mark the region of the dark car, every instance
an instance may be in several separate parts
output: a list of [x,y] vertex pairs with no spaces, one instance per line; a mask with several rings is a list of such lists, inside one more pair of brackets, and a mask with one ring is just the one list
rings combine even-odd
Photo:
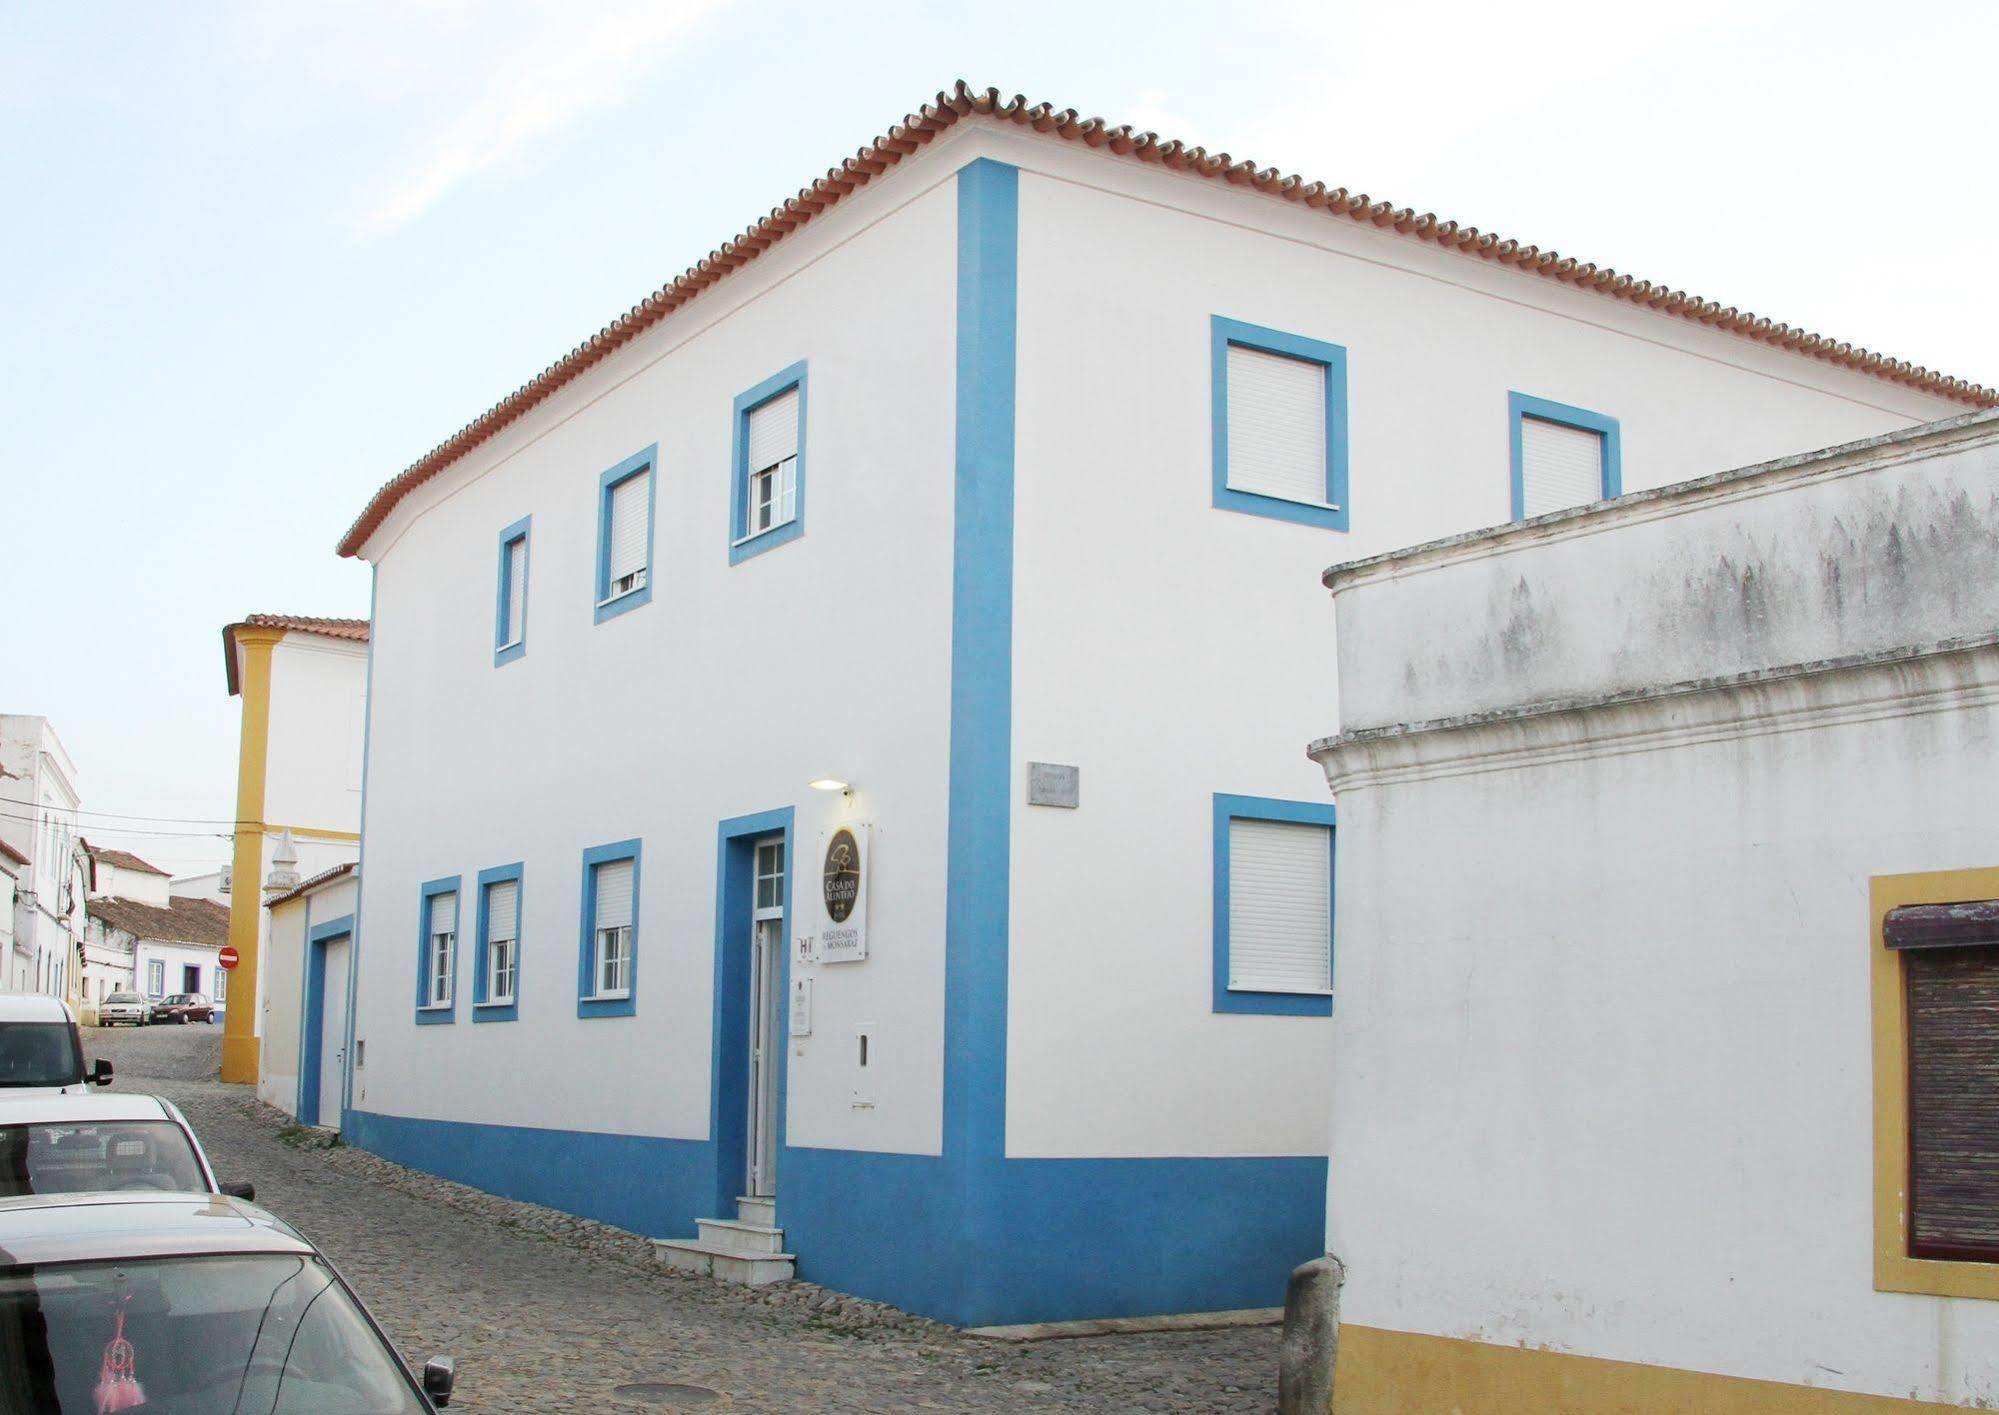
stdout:
[[109,1410],[404,1415],[423,1415],[449,1402],[454,1371],[448,1358],[433,1359],[416,1380],[339,1274],[299,1233],[259,1208],[219,1194],[96,1194],[0,1199],[0,1409],[97,1415]]
[[185,1024],[191,1022],[213,1022],[216,1008],[206,995],[195,993],[183,993],[169,996],[153,1004],[150,1013],[150,1021]]

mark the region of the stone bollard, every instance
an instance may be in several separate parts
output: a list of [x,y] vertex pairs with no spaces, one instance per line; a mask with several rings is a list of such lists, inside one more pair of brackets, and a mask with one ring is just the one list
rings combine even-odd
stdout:
[[1345,1278],[1344,1265],[1330,1254],[1297,1267],[1289,1278],[1280,1355],[1279,1415],[1325,1415],[1332,1410],[1339,1321],[1340,1295]]

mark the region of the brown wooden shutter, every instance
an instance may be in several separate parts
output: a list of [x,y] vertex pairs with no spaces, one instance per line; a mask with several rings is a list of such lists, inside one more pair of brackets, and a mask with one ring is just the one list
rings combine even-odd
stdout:
[[1999,900],[1974,904],[1914,906],[1889,913],[1885,941],[1904,955],[1909,1057],[1910,1253],[1918,1258],[1999,1261]]

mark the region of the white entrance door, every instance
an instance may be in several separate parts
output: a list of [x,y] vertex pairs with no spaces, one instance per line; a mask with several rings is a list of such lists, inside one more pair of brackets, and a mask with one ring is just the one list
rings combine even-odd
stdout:
[[756,843],[750,948],[749,1102],[746,1193],[754,1197],[775,1196],[777,1072],[784,1039],[779,1027],[782,983],[785,847],[782,837]]
[[347,1011],[350,939],[336,938],[324,943],[324,989],[321,1012],[319,1099],[318,1124],[337,1130],[341,1119],[341,1081],[345,1057],[344,1051]]

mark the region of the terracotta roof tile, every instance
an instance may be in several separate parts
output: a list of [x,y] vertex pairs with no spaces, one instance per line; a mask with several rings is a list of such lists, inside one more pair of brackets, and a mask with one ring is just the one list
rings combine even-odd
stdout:
[[1852,369],[1974,407],[1999,406],[1995,390],[1609,269],[1383,201],[1183,143],[1015,96],[1005,100],[996,89],[974,90],[960,81],[695,265],[658,289],[381,487],[338,543],[338,554],[353,557],[401,499],[711,286],[953,126],[969,118],[1019,126],[1128,160],[1159,165],[1256,189],[1335,217],[1396,232],[1472,258],[1490,261]]
[[227,907],[208,900],[174,896],[167,908],[121,898],[102,898],[86,900],[87,915],[140,938],[219,947],[228,941],[230,911]]
[[86,847],[93,861],[108,864],[121,869],[167,877],[169,872],[160,869],[133,854],[120,850],[89,846],[86,842]]
[[0,857],[4,857],[19,865],[26,866],[31,863],[30,858],[3,840],[0,840]]
[[266,901],[265,907],[269,908],[296,899],[320,886],[355,872],[358,864],[350,861],[327,869],[301,881],[299,885]]
[[370,621],[363,619],[257,613],[246,615],[243,620],[226,626],[222,629],[227,689],[232,697],[239,692],[235,647],[235,632],[241,628],[272,628],[356,642],[368,642],[370,635]]

